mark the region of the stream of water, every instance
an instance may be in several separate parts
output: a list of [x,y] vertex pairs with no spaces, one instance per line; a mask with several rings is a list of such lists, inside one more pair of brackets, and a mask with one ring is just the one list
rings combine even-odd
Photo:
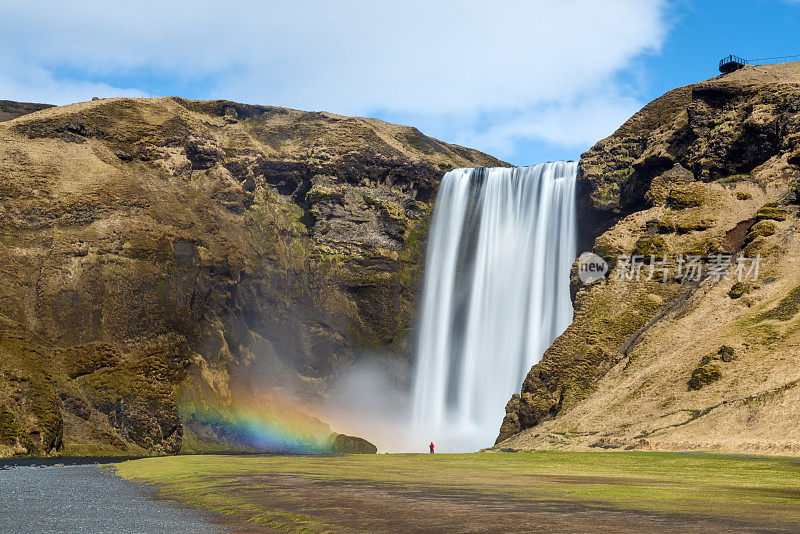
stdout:
[[413,392],[413,418],[416,429],[442,445],[441,450],[464,451],[492,445],[503,417],[505,402],[519,389],[528,370],[572,320],[572,308],[569,293],[569,272],[576,253],[575,180],[578,162],[559,161],[529,167],[450,170],[443,178],[437,198],[426,259]]

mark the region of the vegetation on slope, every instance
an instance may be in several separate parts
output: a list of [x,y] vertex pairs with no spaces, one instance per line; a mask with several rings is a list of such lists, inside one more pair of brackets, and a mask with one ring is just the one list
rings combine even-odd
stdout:
[[[605,281],[583,286],[575,275],[573,282],[575,320],[526,377],[519,394],[510,399],[497,441],[500,448],[588,448],[800,452],[800,412],[791,408],[800,396],[800,360],[796,290],[800,280],[796,267],[800,249],[798,209],[800,176],[800,63],[749,68],[670,92],[644,107],[618,130],[582,156],[578,177],[578,206],[583,245],[607,259],[612,269]],[[631,266],[618,258],[643,255],[642,279],[647,279],[651,255],[671,262],[665,278],[659,270],[652,281],[627,280]],[[700,280],[677,276],[681,257],[701,256],[704,273]],[[738,280],[737,256],[762,257],[757,279]],[[733,347],[739,357],[731,363],[697,362],[723,345]],[[719,255],[732,255],[732,266],[718,279],[706,277],[711,261]]]

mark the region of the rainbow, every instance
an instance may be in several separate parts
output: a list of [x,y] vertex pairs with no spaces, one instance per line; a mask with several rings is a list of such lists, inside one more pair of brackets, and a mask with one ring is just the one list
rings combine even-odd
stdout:
[[316,419],[285,405],[271,405],[267,410],[263,405],[234,405],[221,408],[212,408],[190,404],[181,407],[181,417],[185,427],[195,434],[199,441],[224,445],[224,449],[237,452],[269,452],[295,454],[331,454],[331,432],[328,426]]

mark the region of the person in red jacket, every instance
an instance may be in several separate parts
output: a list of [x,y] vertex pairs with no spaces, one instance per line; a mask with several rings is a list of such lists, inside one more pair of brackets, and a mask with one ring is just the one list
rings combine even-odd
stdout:
[[432,441],[429,446],[430,452],[430,454],[434,454],[434,444]]

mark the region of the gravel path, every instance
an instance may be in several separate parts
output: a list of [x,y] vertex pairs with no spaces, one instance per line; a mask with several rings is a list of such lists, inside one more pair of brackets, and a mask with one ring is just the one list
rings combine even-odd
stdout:
[[151,487],[144,485],[127,482],[116,476],[111,469],[100,469],[99,465],[80,465],[36,467],[22,466],[0,469],[0,531],[20,533],[54,533],[58,532],[91,533],[181,533],[206,534],[226,531],[224,526],[218,523],[219,517],[201,511],[157,500]]

